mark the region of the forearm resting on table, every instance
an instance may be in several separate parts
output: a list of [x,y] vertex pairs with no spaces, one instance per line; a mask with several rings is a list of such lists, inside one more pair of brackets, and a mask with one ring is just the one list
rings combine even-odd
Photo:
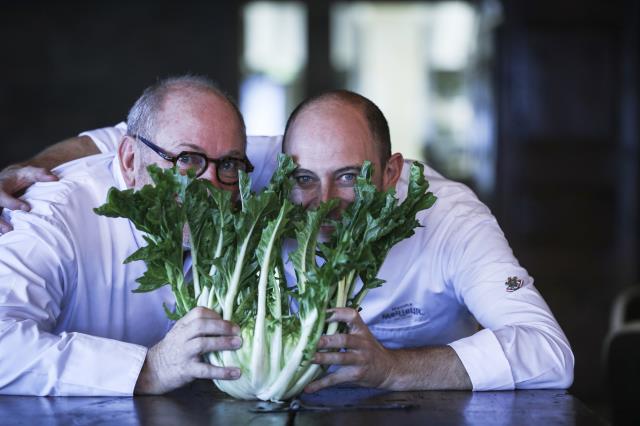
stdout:
[[91,155],[98,154],[100,152],[89,136],[77,136],[59,142],[45,149],[30,159],[15,166],[29,166],[45,168],[49,170],[63,163]]
[[455,351],[448,346],[435,347],[393,350],[395,362],[387,383],[382,387],[393,390],[472,390],[472,384],[467,372]]

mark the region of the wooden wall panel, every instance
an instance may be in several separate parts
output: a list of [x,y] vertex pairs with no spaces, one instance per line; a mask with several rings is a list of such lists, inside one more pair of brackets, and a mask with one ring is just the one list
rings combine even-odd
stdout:
[[[574,392],[588,400],[606,399],[605,375],[602,354],[612,300],[621,289],[639,281],[637,264],[638,238],[637,172],[639,166],[637,154],[637,124],[623,131],[623,118],[637,103],[637,72],[629,72],[629,55],[637,61],[637,54],[628,47],[628,38],[638,37],[637,22],[624,17],[638,8],[630,2],[572,1],[563,2],[531,1],[505,1],[504,24],[498,35],[498,159],[498,181],[495,210],[516,255],[533,276],[572,343],[576,357]],[[628,87],[632,90],[632,101],[623,102]]]

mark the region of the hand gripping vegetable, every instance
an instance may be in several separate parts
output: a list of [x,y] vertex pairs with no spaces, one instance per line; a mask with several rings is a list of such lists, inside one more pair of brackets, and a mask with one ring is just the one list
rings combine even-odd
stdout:
[[[138,280],[137,292],[151,291],[169,284],[177,301],[173,312],[165,306],[168,317],[178,319],[197,306],[206,306],[241,327],[244,345],[236,351],[211,352],[207,355],[208,361],[218,366],[238,366],[242,372],[241,378],[233,381],[215,380],[216,386],[235,398],[277,401],[294,397],[321,372],[320,366],[310,363],[320,336],[337,332],[337,324],[325,324],[325,313],[328,308],[349,306],[357,309],[368,291],[384,283],[376,275],[390,248],[399,241],[412,235],[417,224],[416,213],[433,205],[435,197],[428,189],[421,163],[412,164],[406,200],[399,204],[393,190],[379,193],[371,182],[371,164],[365,161],[355,187],[355,200],[335,223],[335,232],[330,242],[318,243],[319,226],[328,221],[328,213],[338,205],[336,200],[321,204],[316,210],[305,211],[288,200],[291,184],[290,175],[296,166],[289,156],[281,155],[278,160],[278,167],[266,189],[257,194],[250,192],[250,178],[242,173],[239,182],[240,202],[234,204],[231,192],[215,188],[210,182],[181,175],[174,169],[162,170],[156,166],[148,167],[155,186],[147,185],[138,191],[110,189],[106,204],[96,209],[97,213],[107,216],[129,218],[144,235],[147,244],[124,261],[144,260],[148,270]],[[282,253],[285,239],[294,239],[297,247],[288,255],[298,281],[287,286]],[[189,247],[192,263],[191,274],[183,273],[184,247]],[[358,277],[362,283],[358,291]]]

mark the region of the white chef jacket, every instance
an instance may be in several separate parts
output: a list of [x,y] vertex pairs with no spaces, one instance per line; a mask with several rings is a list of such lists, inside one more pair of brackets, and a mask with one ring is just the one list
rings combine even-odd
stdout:
[[[363,301],[362,317],[378,340],[386,347],[397,348],[447,344],[454,349],[470,377],[474,390],[492,390],[544,388],[568,388],[573,380],[574,357],[566,337],[525,269],[520,266],[492,214],[466,186],[446,179],[429,167],[425,167],[425,176],[430,184],[430,189],[438,198],[433,207],[417,215],[422,227],[417,229],[414,236],[400,242],[391,249],[377,276],[387,281],[383,286],[370,291]],[[396,188],[399,198],[405,199],[409,174],[409,162],[406,162]],[[484,328],[479,332],[477,322]]]
[[[525,269],[520,266],[493,215],[468,187],[446,179],[426,165],[424,174],[430,183],[430,189],[438,198],[434,206],[418,215],[420,225],[414,236],[399,243],[391,249],[378,275],[388,283],[369,292],[363,301],[361,315],[376,338],[387,348],[418,347],[447,344],[454,349],[470,377],[474,390],[488,390],[546,388],[568,388],[573,380],[574,357],[566,337]],[[253,174],[255,189],[265,185],[276,165],[275,157],[281,150],[281,137],[248,137],[247,154],[254,164],[262,167]],[[85,133],[95,141],[101,151],[113,150],[126,128],[126,123],[120,123],[117,128],[107,128]],[[407,160],[396,188],[399,198],[405,199],[411,161]],[[295,280],[289,267],[288,280]]]
[[131,290],[137,287],[135,280],[145,272],[145,264],[139,261],[123,265],[123,260],[144,243],[140,234],[128,220],[108,218],[95,214],[92,209],[103,204],[110,186],[126,189],[117,160],[112,153],[89,157],[65,164],[56,170],[61,179],[57,182],[38,183],[30,188],[24,197],[32,206],[31,213],[16,211],[4,213],[14,226],[14,231],[0,236],[0,393],[31,395],[131,395],[149,346],[159,341],[167,333],[170,323],[163,311],[162,302],[172,305],[173,297],[168,286],[152,293],[132,294]]
[[[424,227],[416,230],[416,235],[397,244],[390,252],[378,275],[388,283],[370,292],[364,300],[361,315],[379,341],[389,348],[416,347],[447,344],[455,350],[470,377],[474,390],[489,390],[523,388],[566,388],[572,384],[574,359],[567,340],[543,299],[533,285],[533,280],[518,263],[491,213],[466,186],[445,179],[427,166],[424,172],[438,201],[432,208],[420,214],[418,218]],[[275,166],[275,157],[280,150],[281,138],[249,137],[247,154],[256,167],[253,177],[255,188],[264,185]],[[113,151],[127,126],[121,124],[116,128],[108,128],[84,133],[92,138],[102,152]],[[406,195],[408,161],[396,188],[401,199]],[[120,320],[123,328],[136,328],[129,318]],[[484,329],[476,333],[478,321]],[[4,303],[0,295],[0,313]],[[4,383],[0,372],[0,387]],[[128,294],[130,299],[140,296]]]

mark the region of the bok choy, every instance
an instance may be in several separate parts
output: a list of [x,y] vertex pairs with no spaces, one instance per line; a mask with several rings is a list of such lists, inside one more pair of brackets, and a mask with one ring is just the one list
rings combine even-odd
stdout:
[[[240,326],[244,344],[239,350],[208,353],[206,357],[213,365],[239,367],[243,373],[237,381],[215,380],[216,386],[235,398],[279,401],[293,397],[322,372],[320,367],[310,363],[320,335],[338,332],[336,323],[326,324],[325,313],[328,308],[349,306],[357,309],[368,291],[384,283],[376,275],[388,252],[395,243],[412,235],[418,223],[415,217],[419,211],[429,208],[435,201],[419,163],[412,164],[407,198],[400,204],[393,191],[379,192],[371,182],[372,165],[365,161],[355,187],[355,200],[334,223],[335,231],[330,241],[319,243],[318,238],[321,225],[330,221],[329,214],[338,204],[336,200],[321,204],[317,209],[306,211],[290,202],[291,176],[295,166],[291,158],[281,154],[269,185],[260,193],[252,193],[249,176],[241,173],[239,183],[239,202],[233,201],[231,192],[215,188],[210,182],[181,175],[174,169],[148,168],[154,184],[136,191],[111,189],[106,203],[95,210],[100,215],[129,218],[142,233],[147,244],[124,261],[144,260],[148,269],[138,280],[137,292],[151,291],[170,284],[176,300],[175,309],[164,308],[171,319],[178,319],[197,306],[205,306]],[[287,284],[285,278],[285,259],[294,270],[297,282]],[[296,241],[295,249],[283,258],[283,243],[287,238]],[[185,247],[189,248],[192,264],[190,273],[184,274]]]

